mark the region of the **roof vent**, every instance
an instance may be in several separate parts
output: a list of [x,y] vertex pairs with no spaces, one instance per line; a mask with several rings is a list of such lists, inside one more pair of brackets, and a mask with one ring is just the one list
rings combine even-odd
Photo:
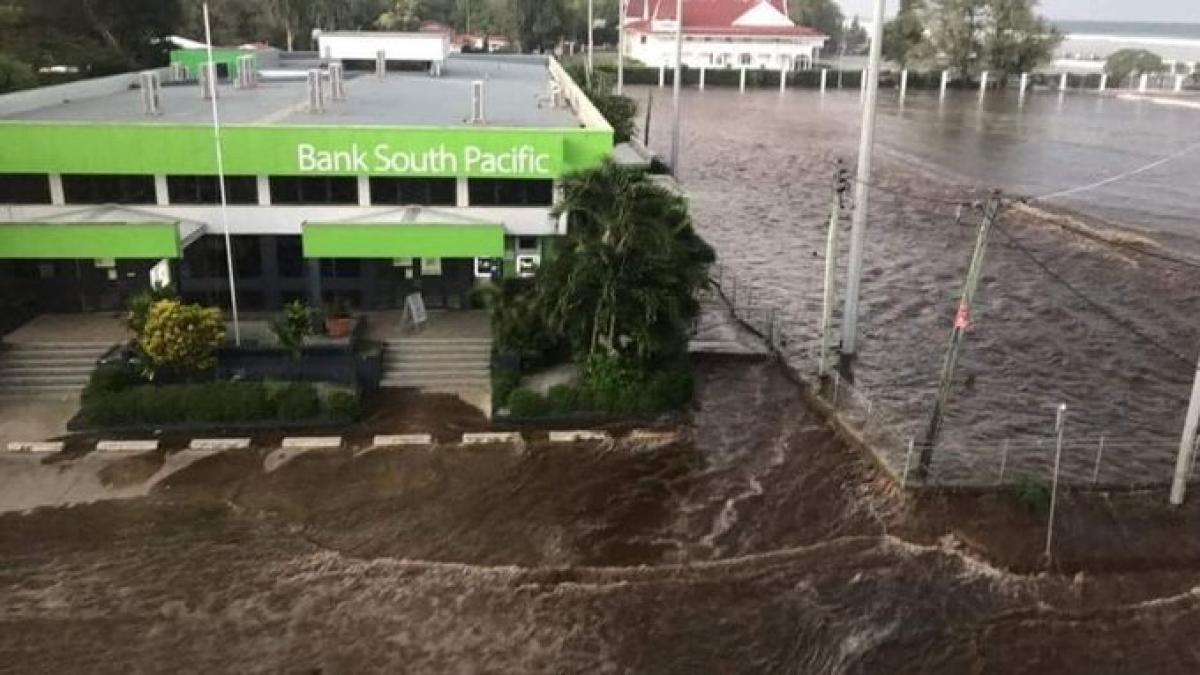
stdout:
[[238,70],[237,87],[244,89],[249,89],[257,86],[257,58],[252,54],[238,56],[237,63]]
[[470,123],[475,124],[482,124],[486,122],[485,99],[486,95],[485,82],[482,80],[476,80],[471,83],[471,110]]
[[330,84],[330,98],[336,101],[345,100],[346,96],[344,73],[344,68],[342,62],[332,62],[328,65],[328,69]]
[[377,77],[381,78],[385,77],[387,68],[386,52],[383,50],[378,50],[376,53],[376,73]]
[[188,80],[188,71],[185,64],[176,62],[178,63],[171,63],[169,71],[171,82],[182,82]]
[[150,116],[161,114],[161,80],[158,72],[151,70],[139,73],[139,80],[144,114]]
[[217,73],[216,64],[207,62],[201,64],[198,78],[204,100],[211,100],[216,94],[218,87]]
[[321,71],[318,69],[308,69],[307,74],[308,102],[308,108],[310,112],[320,112],[324,110],[325,97],[324,84]]

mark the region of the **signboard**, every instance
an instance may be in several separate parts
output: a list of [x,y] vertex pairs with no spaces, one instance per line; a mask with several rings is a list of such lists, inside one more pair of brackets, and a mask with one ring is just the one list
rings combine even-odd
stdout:
[[427,321],[427,314],[423,299],[420,293],[414,293],[407,295],[405,304],[407,312],[414,326],[419,326],[423,324]]
[[170,264],[167,259],[163,259],[154,265],[149,272],[151,287],[155,289],[164,289],[171,286],[171,279]]

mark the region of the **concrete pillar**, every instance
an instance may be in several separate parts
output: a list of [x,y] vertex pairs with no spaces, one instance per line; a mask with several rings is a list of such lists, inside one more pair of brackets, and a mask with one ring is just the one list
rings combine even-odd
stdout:
[[1182,93],[1185,80],[1185,76],[1181,74],[1175,75],[1174,90],[1175,93]]
[[306,289],[308,293],[310,307],[322,308],[321,269],[320,259],[305,259],[306,273]]
[[744,92],[746,88],[746,69],[742,68],[740,72],[740,81],[739,88],[740,92]]
[[1149,75],[1144,73],[1140,77],[1139,82],[1139,86],[1138,91],[1144,93],[1148,91],[1148,83]]
[[169,204],[169,193],[167,177],[164,175],[154,175],[155,201],[156,205],[161,206],[165,206]]
[[660,63],[659,67],[658,80],[658,87],[662,89],[665,85],[665,69],[664,65]]
[[1019,91],[1019,96],[1023,96],[1027,93],[1029,78],[1029,73],[1022,73],[1020,78]]
[[65,205],[65,196],[61,174],[53,173],[49,175],[49,181],[51,204],[57,206]]
[[779,72],[779,88],[780,92],[784,92],[786,88],[786,79],[787,69],[781,68]]
[[257,199],[258,206],[271,206],[271,201],[270,186],[269,177],[264,175],[256,175]]
[[699,70],[699,89],[704,91],[705,87],[706,73],[706,68],[702,65]]
[[900,98],[904,99],[906,95],[908,82],[908,70],[904,68],[901,72],[899,89],[900,93]]
[[1101,74],[1098,91],[1103,92],[1107,90],[1108,77],[1108,73]]
[[827,87],[827,83],[828,69],[822,67],[820,75],[820,91],[823,95],[825,92]]
[[939,95],[940,99],[944,99],[946,95],[949,81],[949,74],[947,70],[943,70],[941,74],[940,89]]
[[369,176],[360,174],[357,178],[358,204],[362,207],[367,207],[371,206],[372,202],[370,180]]
[[1069,74],[1065,72],[1061,74],[1060,83],[1060,90],[1065,92],[1068,88],[1069,80]]
[[986,92],[988,84],[989,76],[989,71],[984,71],[981,73],[980,88],[981,99]]

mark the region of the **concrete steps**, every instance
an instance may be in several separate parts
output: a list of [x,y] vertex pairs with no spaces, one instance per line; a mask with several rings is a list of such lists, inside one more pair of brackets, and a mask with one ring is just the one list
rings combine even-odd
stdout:
[[384,372],[381,387],[416,388],[426,392],[458,394],[490,389],[490,364],[492,345],[490,338],[414,338],[387,339],[383,362]]
[[102,341],[89,342],[71,341],[67,342],[26,343],[3,343],[0,347],[0,395],[7,398],[48,397],[65,397],[79,394],[86,385],[97,362],[112,346],[112,342]]

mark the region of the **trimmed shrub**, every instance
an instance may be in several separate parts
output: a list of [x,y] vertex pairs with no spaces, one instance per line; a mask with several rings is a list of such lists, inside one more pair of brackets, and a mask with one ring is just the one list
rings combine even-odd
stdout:
[[333,391],[326,398],[326,404],[330,417],[339,422],[348,422],[357,420],[361,413],[359,399],[354,393],[347,391]]
[[137,336],[137,342],[155,370],[164,369],[176,372],[198,372],[211,369],[215,364],[214,350],[224,342],[225,326],[219,309],[193,305],[186,305],[174,300],[159,300],[150,305],[141,334]]
[[1038,517],[1045,517],[1049,512],[1051,497],[1050,488],[1044,483],[1029,477],[1023,477],[1011,488],[1013,495],[1021,505],[1030,513]]
[[120,364],[102,364],[93,370],[88,383],[82,394],[82,398],[86,399],[101,395],[113,393],[125,390],[140,384],[145,384],[145,380],[128,368]]
[[491,376],[492,382],[492,392],[493,400],[499,402],[503,403],[508,401],[510,396],[519,385],[520,375],[518,371],[502,370],[493,367]]
[[575,387],[569,385],[561,384],[550,388],[546,396],[546,403],[547,409],[550,413],[561,414],[565,414],[573,412],[580,408],[580,391]]
[[536,392],[525,389],[515,389],[511,394],[508,400],[508,405],[512,416],[518,418],[528,418],[537,417],[545,414],[547,410],[546,399]]
[[317,417],[320,413],[320,398],[314,385],[306,382],[295,382],[286,384],[273,396],[279,419],[291,421],[307,419]]

